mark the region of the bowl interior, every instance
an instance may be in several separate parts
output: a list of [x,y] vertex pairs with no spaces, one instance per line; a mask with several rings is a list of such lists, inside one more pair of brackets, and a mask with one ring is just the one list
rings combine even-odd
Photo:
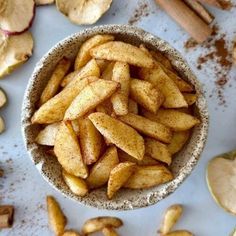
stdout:
[[[82,31],[71,36],[60,42],[47,53],[40,61],[37,65],[30,80],[25,94],[22,111],[22,124],[23,134],[27,149],[33,162],[34,162],[37,168],[46,180],[54,187],[65,195],[77,201],[90,206],[107,209],[125,210],[143,207],[156,203],[174,191],[179,185],[190,173],[197,162],[203,149],[206,140],[208,128],[208,115],[206,102],[202,91],[201,86],[187,64],[182,58],[181,55],[166,42],[161,39],[135,27],[116,25],[96,27]],[[164,53],[171,61],[176,70],[179,72],[184,79],[194,85],[198,98],[196,104],[195,112],[201,121],[201,124],[193,129],[191,138],[180,153],[176,155],[171,165],[171,169],[175,177],[173,181],[163,185],[144,190],[122,190],[115,196],[113,200],[107,200],[105,188],[93,191],[83,198],[75,195],[68,189],[61,177],[61,167],[57,161],[56,158],[45,153],[46,148],[36,144],[34,141],[39,131],[39,126],[31,124],[30,119],[35,110],[36,104],[44,88],[53,69],[59,60],[64,56],[71,58],[75,57],[80,46],[85,40],[96,34],[104,34],[106,33],[115,35],[116,39],[136,45],[144,43],[148,49],[158,50]]]

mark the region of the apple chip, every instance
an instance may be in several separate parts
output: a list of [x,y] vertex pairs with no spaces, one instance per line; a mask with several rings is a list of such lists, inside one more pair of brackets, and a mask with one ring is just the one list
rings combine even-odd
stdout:
[[56,155],[59,162],[66,171],[70,174],[83,178],[87,178],[88,174],[88,171],[86,166],[83,161],[82,157],[78,140],[76,135],[70,123],[66,123],[62,122],[58,131],[56,137],[54,148],[55,155]]
[[106,69],[110,62],[106,60],[101,59],[97,59],[96,62],[102,74],[102,71],[103,73],[105,69]]
[[166,68],[169,70],[174,71],[174,69],[169,59],[162,53],[158,51],[150,51],[150,53],[156,61],[160,63]]
[[117,151],[116,147],[114,146],[110,146],[112,147],[108,147],[106,151],[103,155],[93,166],[90,171],[90,174],[88,178],[87,177],[87,182],[90,189],[92,189],[100,187],[107,183],[111,171],[119,162]]
[[111,41],[113,42],[108,42],[93,48],[90,51],[91,56],[96,58],[97,59],[104,59],[114,61],[118,61],[123,62],[140,67],[153,68],[155,63],[154,60],[139,48],[130,44],[118,41]]
[[123,223],[119,218],[115,217],[103,216],[105,217],[98,217],[87,220],[84,224],[82,228],[82,233],[86,235],[91,234],[95,232],[100,231],[104,228],[108,226],[110,227],[117,228],[123,225]]
[[51,196],[47,196],[47,205],[48,217],[49,225],[52,230],[55,234],[56,235],[62,235],[64,231],[67,221],[67,220],[60,207],[60,206],[56,200]]
[[235,206],[236,198],[236,187],[235,189],[236,183],[236,149],[231,151],[220,155],[215,157],[209,161],[207,168],[207,176],[206,174],[207,180],[208,188],[213,198],[218,205],[228,212],[236,216],[236,204]]
[[145,138],[145,154],[157,160],[165,163],[169,165],[170,165],[172,160],[171,155],[168,149],[167,145],[164,144],[154,139],[150,138]]
[[112,80],[113,70],[115,63],[116,62],[109,62],[109,63],[103,72],[101,76],[102,79],[107,80]]
[[81,25],[88,25],[96,23],[103,14],[109,9],[112,2],[112,0],[56,0],[57,7],[59,11],[67,17],[68,17],[70,21],[76,24]]
[[65,58],[64,58],[60,60],[56,66],[48,82],[41,95],[39,103],[40,107],[42,105],[50,99],[57,93],[60,86],[60,84],[62,80],[69,70],[71,63],[69,59]]
[[152,114],[149,112],[145,112],[143,113],[145,117],[149,118],[149,119],[154,121],[159,122],[164,125],[170,128],[175,131],[183,131],[188,130],[195,126],[196,124],[197,126],[200,122],[197,118],[191,115],[181,112],[177,111],[174,109],[159,109],[156,115]]
[[86,183],[85,180],[84,180],[80,178],[70,174],[65,171],[63,171],[62,174],[64,180],[67,185],[71,191],[75,194],[79,196],[85,196],[88,192],[88,188]]
[[134,158],[128,154],[122,151],[123,150],[118,150],[118,154],[120,162],[132,162],[136,164],[141,166],[150,165],[155,165],[160,164],[160,162],[154,159],[147,155],[144,155],[144,156],[142,160],[138,160],[135,158]]
[[124,163],[120,163],[111,170],[108,182],[107,193],[108,199],[112,199],[115,193],[126,183],[130,176],[134,173],[136,165],[134,163],[130,162],[122,162]]
[[26,31],[29,29],[34,19],[35,13],[35,4],[34,0],[1,0],[0,3],[0,28],[1,32],[4,32],[4,34],[9,35],[15,35],[20,34]]
[[120,121],[107,115],[106,114],[97,112],[90,115],[89,114],[89,118],[93,123],[94,125],[104,137],[121,149],[126,152],[130,155],[140,160],[143,159],[145,149],[144,146],[144,141],[141,135],[138,134],[134,129]]
[[116,82],[120,83],[121,87],[112,95],[111,100],[113,107],[113,109],[116,115],[124,115],[128,113],[128,100],[130,84],[130,78],[129,65],[126,63],[120,62],[116,62],[114,65],[112,77],[112,80]]
[[49,100],[44,104],[36,111],[31,119],[32,123],[47,124],[57,122],[63,120],[64,115],[67,109],[70,105],[71,103],[74,99],[83,89],[85,87],[90,83],[95,81],[99,79],[96,77],[85,77],[87,78],[80,79],[76,79],[68,86],[59,93]]
[[87,118],[85,118],[79,120],[79,126],[80,134],[79,136],[82,153],[84,162],[88,165],[90,165],[98,160],[98,159],[100,155],[102,144],[102,136],[94,126],[92,122]]
[[183,95],[185,99],[189,106],[190,106],[194,104],[195,104],[195,103],[197,99],[197,95],[196,94],[184,93],[183,94]]
[[174,178],[171,172],[163,165],[153,165],[151,166],[137,166],[136,170],[134,173],[125,184],[124,187],[132,189],[144,189],[159,185],[170,181]]
[[173,81],[177,86],[181,92],[193,92],[194,90],[193,86],[191,85],[181,78],[175,73],[165,68],[162,69],[165,71],[165,72]]
[[113,113],[113,109],[112,104],[110,101],[111,100],[107,100],[97,106],[96,109],[97,112],[100,112],[110,115]]
[[144,52],[146,53],[146,55],[150,56],[148,57],[152,57],[152,56],[149,51],[144,44],[140,44],[139,48]]
[[136,129],[140,132],[148,136],[159,140],[166,143],[170,143],[172,137],[172,133],[170,129],[164,125],[160,123],[150,120],[141,116],[130,113],[124,116],[120,116],[119,119],[125,123]]
[[131,80],[130,89],[130,94],[131,98],[139,104],[146,109],[151,112],[156,113],[157,111],[164,101],[164,97],[163,94],[150,83],[147,81],[140,80],[138,79],[133,79]]
[[[83,43],[80,48],[77,55],[75,62],[74,69],[77,70],[81,68],[92,58],[90,55],[90,49],[99,45],[106,43],[106,42],[114,40],[114,37],[115,36],[103,34],[105,35],[96,35],[90,38]],[[82,0],[81,4],[83,2]],[[103,0],[102,1],[103,3]]]
[[46,5],[52,4],[56,1],[54,0],[35,0],[35,2],[37,6]]
[[98,80],[91,83],[86,86],[78,95],[72,102],[69,107],[66,111],[64,118],[64,120],[73,120],[83,116],[84,115],[88,112],[95,108],[96,106],[104,101],[114,93],[118,88],[120,84],[114,81],[107,81],[100,79],[98,79]]
[[67,86],[70,82],[76,78],[77,80],[80,79],[90,76],[93,76],[100,77],[100,70],[95,60],[93,59],[92,58],[89,62],[80,69],[73,72],[72,72],[65,77],[62,82],[61,85],[63,87]]
[[79,119],[74,119],[76,120],[72,120],[71,123],[73,129],[76,135],[79,136],[79,132],[80,134],[79,129]]
[[54,146],[55,141],[56,137],[58,131],[60,126],[60,122],[58,122],[46,126],[45,128],[40,131],[35,140],[36,142],[37,143],[41,145]]
[[139,74],[141,78],[151,83],[161,91],[165,98],[163,105],[166,108],[176,108],[187,107],[188,105],[179,89],[172,79],[168,76],[160,66],[156,66],[154,69],[150,70],[143,68],[141,69]]
[[31,33],[27,32],[23,33],[19,35],[6,36],[5,34],[0,31],[0,78],[11,73],[12,72],[17,68],[27,61],[31,56],[33,51],[34,42]]
[[189,130],[186,131],[174,132],[172,139],[170,144],[168,144],[168,149],[171,154],[172,155],[180,151],[188,140],[190,135],[190,134]]
[[134,100],[130,99],[129,98],[128,105],[128,113],[138,114],[139,110],[138,109],[138,105]]

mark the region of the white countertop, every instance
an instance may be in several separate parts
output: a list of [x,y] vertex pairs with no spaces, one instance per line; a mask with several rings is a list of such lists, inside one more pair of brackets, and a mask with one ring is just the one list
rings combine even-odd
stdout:
[[[99,210],[83,206],[71,200],[64,197],[45,182],[29,159],[22,140],[20,119],[22,98],[29,78],[37,61],[56,43],[67,36],[84,28],[72,24],[52,6],[41,7],[37,9],[35,21],[31,30],[35,39],[35,47],[33,56],[25,65],[6,78],[0,81],[0,85],[8,94],[9,102],[7,106],[0,111],[6,122],[6,132],[0,136],[0,165],[5,171],[5,178],[0,180],[0,204],[13,204],[16,209],[14,227],[10,230],[0,231],[0,235],[7,236],[45,236],[52,235],[47,226],[47,214],[45,210],[45,196],[49,194],[54,195],[59,201],[69,219],[69,228],[74,228],[79,230],[85,220],[91,217],[102,215],[114,215],[123,219],[124,225],[119,231],[122,236],[155,236],[160,223],[163,211],[170,205],[174,203],[180,203],[184,205],[185,209],[183,217],[176,226],[177,229],[187,229],[193,232],[198,236],[228,236],[236,225],[236,218],[217,206],[208,192],[205,179],[207,161],[217,154],[236,148],[236,111],[235,107],[236,101],[235,91],[236,87],[236,68],[232,73],[230,80],[223,91],[227,106],[220,106],[215,90],[215,77],[211,66],[205,65],[203,70],[196,70],[196,60],[203,50],[199,45],[195,51],[186,52],[182,44],[190,37],[156,6],[153,0],[149,0],[148,5],[149,15],[140,19],[136,25],[166,40],[182,53],[204,86],[209,107],[210,119],[210,127],[207,145],[197,166],[190,176],[173,194],[155,205],[147,208],[124,212]],[[135,0],[129,1],[115,0],[109,12],[99,21],[97,25],[115,23],[126,24],[140,1]],[[236,7],[229,12],[223,12],[219,10],[211,9],[215,15],[221,31],[227,34],[226,38],[230,41],[236,36],[236,27],[235,23]]]

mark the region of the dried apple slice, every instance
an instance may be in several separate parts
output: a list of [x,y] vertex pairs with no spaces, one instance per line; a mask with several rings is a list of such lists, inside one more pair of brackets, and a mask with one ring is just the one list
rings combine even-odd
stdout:
[[66,16],[74,23],[80,25],[86,25],[95,23],[110,7],[112,0],[56,0],[56,4],[59,11]]
[[215,201],[222,207],[227,211],[235,215],[236,215],[236,186],[236,150],[233,151],[225,154],[223,154],[212,159],[209,163],[207,169],[207,181],[209,189]]
[[27,32],[20,35],[11,36],[7,36],[0,32],[0,78],[10,73],[25,62],[26,61],[27,61],[32,54],[33,46],[33,39],[31,33]]
[[10,35],[15,34],[19,34],[27,30],[31,25],[33,21],[35,13],[35,4],[34,0],[0,0],[0,28],[5,34]]
[[54,0],[35,0],[36,5],[38,6],[43,5],[47,5],[52,4],[56,1]]

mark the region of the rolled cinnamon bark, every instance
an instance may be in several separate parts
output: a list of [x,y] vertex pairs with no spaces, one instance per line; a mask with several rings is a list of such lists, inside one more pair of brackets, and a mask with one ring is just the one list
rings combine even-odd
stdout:
[[156,1],[168,14],[186,30],[198,43],[202,43],[203,42],[212,34],[212,30],[201,18],[197,16],[197,14],[192,11],[182,0],[156,0]]
[[9,228],[11,227],[13,223],[14,211],[14,207],[10,205],[6,205],[4,206],[0,206],[0,229],[5,228]]
[[208,24],[212,23],[213,19],[214,21],[214,16],[199,2],[195,0],[184,0],[185,3],[200,17]]
[[232,6],[232,4],[230,0],[199,0],[200,2],[205,3],[212,6],[222,9],[227,10],[231,8]]

